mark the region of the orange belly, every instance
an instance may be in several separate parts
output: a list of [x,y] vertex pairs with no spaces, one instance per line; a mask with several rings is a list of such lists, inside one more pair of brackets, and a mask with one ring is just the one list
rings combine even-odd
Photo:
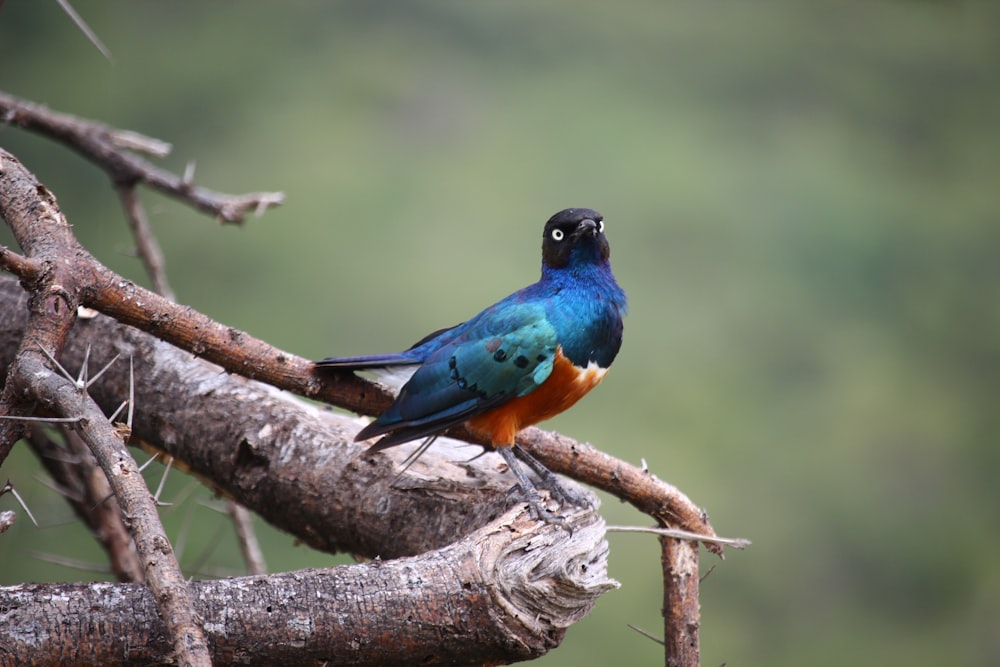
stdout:
[[529,394],[515,398],[500,406],[468,420],[467,424],[470,429],[488,437],[494,446],[512,445],[518,432],[522,429],[552,417],[566,410],[601,382],[607,370],[592,363],[585,368],[578,368],[564,356],[561,349],[557,349],[551,374],[539,387]]

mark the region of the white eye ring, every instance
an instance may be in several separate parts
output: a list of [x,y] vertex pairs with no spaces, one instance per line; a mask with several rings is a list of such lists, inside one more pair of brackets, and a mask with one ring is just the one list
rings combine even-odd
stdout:
[[603,234],[604,230],[604,221],[602,221],[604,220],[598,221],[598,232]]
[[557,228],[552,230],[551,234],[552,238],[556,241],[562,241],[565,235],[564,232],[560,229]]

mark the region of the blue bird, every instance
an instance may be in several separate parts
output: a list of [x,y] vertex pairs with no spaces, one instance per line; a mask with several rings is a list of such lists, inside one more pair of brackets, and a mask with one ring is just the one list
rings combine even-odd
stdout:
[[602,381],[621,346],[626,297],[612,274],[603,216],[592,209],[572,208],[558,212],[545,223],[543,235],[541,279],[512,294],[459,325],[435,331],[403,352],[368,356],[329,358],[316,362],[316,366],[349,370],[391,370],[400,367],[416,367],[391,406],[355,436],[357,441],[384,436],[369,449],[376,451],[421,438],[428,438],[418,455],[442,432],[461,423],[486,439],[504,458],[537,516],[553,519],[539,504],[538,492],[518,464],[515,454],[527,463],[553,491],[572,499],[543,465],[514,443],[517,432],[566,410]]

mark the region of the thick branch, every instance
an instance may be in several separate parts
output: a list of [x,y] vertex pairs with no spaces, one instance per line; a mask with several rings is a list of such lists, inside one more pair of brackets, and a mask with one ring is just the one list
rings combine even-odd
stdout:
[[[589,612],[597,596],[618,585],[607,577],[603,521],[592,512],[573,515],[573,538],[560,528],[535,522],[515,510],[454,544],[421,557],[275,575],[192,582],[197,608],[205,621],[212,658],[218,664],[343,665],[498,664],[538,657],[559,643],[566,628]],[[72,664],[133,665],[160,664],[169,658],[169,643],[148,589],[130,584],[51,584],[0,588],[0,625],[10,630],[0,637],[0,654],[18,664],[37,662]]]

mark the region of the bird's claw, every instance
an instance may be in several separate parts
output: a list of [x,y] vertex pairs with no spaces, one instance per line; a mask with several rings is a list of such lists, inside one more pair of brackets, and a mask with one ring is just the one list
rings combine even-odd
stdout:
[[547,524],[557,526],[564,529],[572,536],[573,530],[566,518],[549,510],[544,506],[542,498],[534,487],[526,490],[519,484],[515,484],[508,492],[508,501],[516,499],[516,502],[525,502],[533,519],[542,521]]

